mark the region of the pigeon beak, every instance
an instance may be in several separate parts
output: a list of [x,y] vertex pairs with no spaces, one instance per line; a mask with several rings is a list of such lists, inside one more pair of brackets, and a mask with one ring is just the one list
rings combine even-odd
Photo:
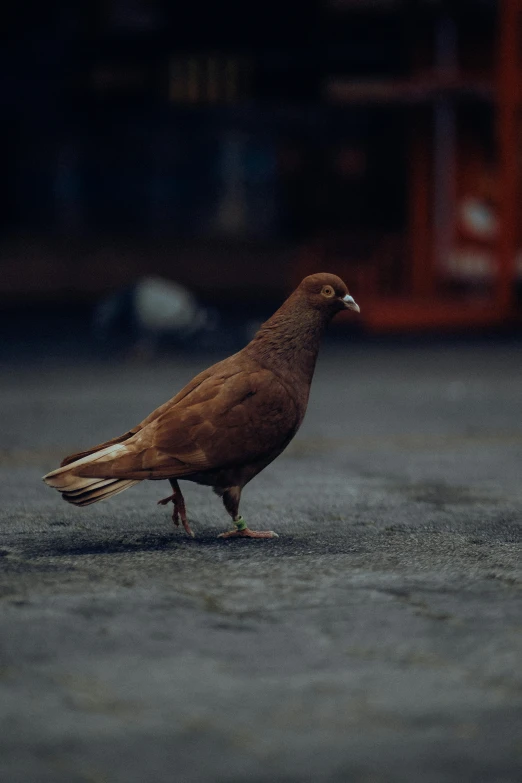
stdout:
[[352,310],[358,313],[360,313],[360,308],[354,300],[352,296],[348,295],[346,295],[341,300],[344,304],[345,308]]

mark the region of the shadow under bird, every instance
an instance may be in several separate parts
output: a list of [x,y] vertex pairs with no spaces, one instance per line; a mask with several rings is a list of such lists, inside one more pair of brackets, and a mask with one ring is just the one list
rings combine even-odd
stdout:
[[63,498],[74,505],[85,506],[113,496],[141,481],[167,479],[173,492],[159,504],[174,503],[173,520],[177,527],[180,520],[189,536],[193,534],[188,522],[184,499],[177,480],[182,479],[210,486],[221,498],[236,527],[219,537],[274,538],[275,532],[250,530],[239,513],[241,492],[245,485],[281,454],[296,433],[304,418],[321,338],[331,318],[345,308],[360,312],[342,279],[332,274],[320,273],[306,277],[272,317],[262,325],[250,343],[240,351],[199,374],[173,398],[154,411],[141,423],[121,436],[65,458],[60,467],[44,476],[44,482],[62,493]]

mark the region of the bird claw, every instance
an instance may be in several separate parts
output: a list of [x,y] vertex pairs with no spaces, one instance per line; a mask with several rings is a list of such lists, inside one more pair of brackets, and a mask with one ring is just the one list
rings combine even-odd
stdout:
[[183,513],[180,513],[180,508],[178,504],[178,497],[175,493],[158,501],[158,505],[166,505],[170,502],[172,502],[174,506],[172,517],[172,521],[177,528],[180,524],[180,518],[181,516],[181,521],[186,532],[190,537],[195,538],[195,534],[190,527],[188,521],[183,515],[185,513],[184,506],[182,508]]
[[255,531],[248,528],[245,528],[241,530],[234,530],[219,534],[217,538],[222,538],[226,539],[236,537],[242,537],[260,539],[266,539],[279,538],[278,534],[271,530],[265,531]]
[[[186,532],[191,538],[195,538],[195,535],[190,526],[187,520],[182,518],[181,520],[183,527]],[[176,527],[179,527],[179,520],[175,519],[173,515],[173,520]]]

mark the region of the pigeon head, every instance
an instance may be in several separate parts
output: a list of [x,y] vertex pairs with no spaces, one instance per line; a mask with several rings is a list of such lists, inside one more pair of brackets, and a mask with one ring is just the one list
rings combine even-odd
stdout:
[[275,313],[261,327],[244,351],[265,367],[269,367],[280,375],[285,376],[290,384],[302,384],[303,395],[307,397],[315,366],[321,338],[330,321],[336,314],[345,309],[360,311],[344,282],[335,275],[327,273],[316,273],[305,278]]
[[332,315],[344,309],[349,309],[360,313],[360,309],[350,294],[346,285],[340,278],[335,275],[327,273],[317,273],[309,276],[303,279],[296,292],[299,295],[305,298],[311,307],[327,312]]

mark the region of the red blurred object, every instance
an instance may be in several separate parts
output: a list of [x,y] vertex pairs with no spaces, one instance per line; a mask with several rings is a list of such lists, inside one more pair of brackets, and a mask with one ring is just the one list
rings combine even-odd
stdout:
[[[361,306],[361,320],[369,330],[469,329],[507,324],[521,317],[516,305],[519,196],[519,145],[517,135],[522,97],[520,86],[522,72],[519,49],[522,0],[499,0],[495,64],[489,75],[463,72],[457,65],[456,36],[447,18],[441,16],[434,28],[434,65],[431,70],[419,69],[411,79],[364,82],[329,82],[326,97],[339,105],[402,105],[408,107],[412,118],[410,136],[409,220],[405,238],[385,236],[368,256],[358,260],[347,252],[353,238],[347,236],[333,247],[331,239],[319,239],[302,251],[293,277],[297,279],[314,267],[334,270],[348,280]],[[457,184],[460,178],[455,110],[459,100],[468,98],[489,104],[494,117],[496,157],[496,208],[494,236],[472,241],[470,253],[487,248],[491,262],[491,275],[480,285],[466,285],[450,275],[450,260],[463,237],[458,222]]]

